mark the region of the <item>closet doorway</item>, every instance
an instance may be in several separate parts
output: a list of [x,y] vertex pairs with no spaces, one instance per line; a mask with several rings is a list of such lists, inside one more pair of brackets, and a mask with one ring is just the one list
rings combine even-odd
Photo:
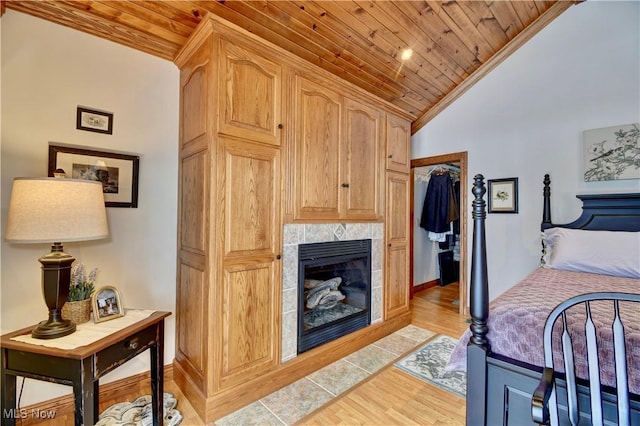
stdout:
[[[455,253],[455,259],[459,259],[458,270],[459,305],[457,310],[461,314],[467,314],[467,234],[467,151],[411,160],[410,196],[412,201],[410,215],[410,294],[413,298],[413,292],[445,283],[448,279],[440,274],[440,262],[444,255],[437,256],[447,249],[440,249],[440,243],[429,240],[427,231],[420,226],[427,183],[429,176],[433,173],[441,173],[450,169],[452,175],[458,172],[459,186],[459,226],[458,247],[451,251]],[[452,282],[446,285],[456,285]]]

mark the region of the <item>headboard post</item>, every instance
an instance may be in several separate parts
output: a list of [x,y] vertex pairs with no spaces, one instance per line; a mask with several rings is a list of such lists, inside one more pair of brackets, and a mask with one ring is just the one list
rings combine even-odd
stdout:
[[489,343],[487,338],[488,328],[487,324],[489,305],[485,233],[486,205],[484,198],[486,191],[483,175],[479,174],[474,177],[474,182],[472,191],[474,198],[472,205],[472,217],[474,222],[470,290],[471,335],[467,348],[467,394],[475,396],[467,400],[466,409],[466,424],[471,426],[480,425],[486,425],[487,413],[486,397],[487,389],[487,357],[490,350]]
[[543,217],[541,225],[541,229],[543,230],[551,226],[552,223],[551,218],[550,195],[551,192],[550,187],[550,183],[551,183],[549,174],[545,174],[543,182],[544,185],[543,190]]

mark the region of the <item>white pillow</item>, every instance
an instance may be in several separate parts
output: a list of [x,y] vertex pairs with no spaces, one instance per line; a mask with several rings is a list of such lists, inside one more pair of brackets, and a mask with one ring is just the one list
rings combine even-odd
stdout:
[[570,271],[594,273],[621,277],[640,278],[640,232],[602,231],[594,231],[558,228],[551,228],[543,232],[544,253],[543,258],[543,267]]

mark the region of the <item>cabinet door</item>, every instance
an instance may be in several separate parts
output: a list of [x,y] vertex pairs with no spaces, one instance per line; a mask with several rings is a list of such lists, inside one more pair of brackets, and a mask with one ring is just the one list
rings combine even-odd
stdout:
[[386,181],[386,209],[385,234],[386,252],[385,273],[384,316],[385,320],[409,311],[409,254],[409,175],[388,171]]
[[381,111],[354,100],[345,98],[344,103],[345,118],[344,123],[344,143],[346,150],[342,157],[344,164],[341,186],[340,196],[343,200],[343,217],[349,219],[374,220],[380,218],[380,183],[381,179],[380,148],[382,115]]
[[282,69],[279,64],[242,47],[221,38],[220,44],[219,93],[218,132],[223,134],[237,136],[245,139],[279,146],[281,142],[282,114]]
[[410,124],[408,121],[392,115],[387,115],[386,124],[386,169],[404,173],[408,173],[410,164]]
[[218,181],[219,206],[216,213],[217,227],[221,235],[218,282],[215,290],[218,322],[214,326],[219,364],[216,373],[220,387],[232,386],[264,373],[277,364],[279,359],[280,331],[280,246],[280,150],[272,147],[220,137]]
[[295,190],[294,219],[316,220],[329,219],[339,219],[339,211],[340,167],[339,161],[341,153],[341,123],[342,115],[341,96],[311,81],[298,77],[296,81],[297,104],[296,143],[296,176],[294,180]]

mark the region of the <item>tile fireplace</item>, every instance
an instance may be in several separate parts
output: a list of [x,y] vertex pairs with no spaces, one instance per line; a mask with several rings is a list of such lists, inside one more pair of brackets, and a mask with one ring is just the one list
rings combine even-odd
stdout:
[[361,240],[371,240],[370,313],[370,324],[382,321],[382,296],[383,256],[384,248],[383,243],[384,223],[315,223],[313,224],[285,224],[283,236],[282,295],[282,322],[281,361],[285,362],[294,358],[298,355],[299,293],[298,289],[299,281],[299,245],[328,242]]

